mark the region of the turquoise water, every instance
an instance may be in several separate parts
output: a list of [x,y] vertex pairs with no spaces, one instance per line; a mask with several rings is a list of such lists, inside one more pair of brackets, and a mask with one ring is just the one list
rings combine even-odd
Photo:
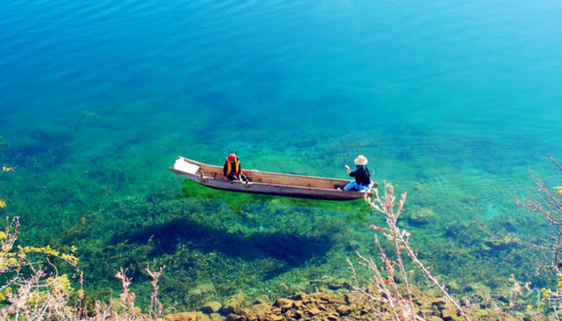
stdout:
[[[439,274],[461,285],[486,282],[493,292],[512,272],[526,278],[535,259],[526,254],[504,261],[506,249],[482,246],[481,228],[513,233],[524,239],[541,221],[515,207],[506,190],[521,196],[531,195],[529,166],[559,186],[559,178],[544,154],[562,157],[558,124],[562,116],[562,22],[562,7],[557,1],[442,1],[431,3],[409,0],[398,3],[390,1],[72,1],[64,0],[34,1],[3,0],[0,9],[0,163],[17,168],[0,176],[0,197],[8,204],[0,213],[6,216],[21,215],[23,240],[35,243],[78,247],[94,290],[120,286],[112,278],[118,265],[129,267],[140,282],[147,282],[142,272],[147,263],[167,265],[164,294],[176,300],[201,284],[213,283],[217,298],[242,290],[252,295],[279,295],[311,287],[308,280],[325,276],[350,276],[344,259],[358,250],[375,252],[367,225],[347,221],[348,217],[369,211],[361,201],[346,205],[273,198],[249,198],[232,205],[239,196],[199,189],[183,199],[173,198],[182,192],[182,180],[167,170],[179,155],[219,165],[230,152],[240,155],[243,167],[280,172],[346,178],[344,167],[359,154],[365,154],[377,181],[387,180],[409,195],[405,224],[419,239],[419,247]],[[434,213],[429,222],[416,222],[407,218],[425,207]],[[196,293],[181,304],[195,305]],[[367,222],[379,222],[381,218],[373,214]]]

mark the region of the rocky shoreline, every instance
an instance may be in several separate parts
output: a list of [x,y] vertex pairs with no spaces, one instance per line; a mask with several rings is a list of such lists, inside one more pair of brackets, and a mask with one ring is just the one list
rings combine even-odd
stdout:
[[[274,302],[269,302],[265,299],[256,300],[246,307],[243,294],[233,296],[223,305],[216,301],[205,304],[200,311],[171,314],[165,317],[165,321],[295,321],[299,320],[308,321],[329,321],[342,320],[346,321],[359,320],[392,320],[388,307],[379,303],[372,304],[369,300],[360,294],[345,290],[321,292],[309,294],[301,293],[289,298],[278,299]],[[451,321],[464,320],[455,308],[443,298],[416,291],[414,295],[414,309],[428,321]],[[464,311],[470,315],[471,321],[500,320],[508,321],[513,320],[523,320],[527,321],[540,320],[532,315],[528,315],[521,318],[516,318],[511,314],[501,315],[498,311],[491,309],[482,309],[478,307],[472,307],[469,312],[468,308]]]

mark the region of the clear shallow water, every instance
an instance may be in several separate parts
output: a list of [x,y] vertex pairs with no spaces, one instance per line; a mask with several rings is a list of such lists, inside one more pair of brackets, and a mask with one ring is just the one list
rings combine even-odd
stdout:
[[[155,195],[173,196],[181,190],[181,180],[167,171],[177,154],[217,165],[231,152],[237,152],[246,168],[345,178],[344,164],[351,164],[358,153],[366,155],[378,181],[389,180],[410,194],[412,208],[430,207],[436,216],[430,227],[418,226],[421,238],[456,222],[504,220],[515,210],[506,190],[526,196],[531,180],[529,166],[546,176],[553,174],[544,154],[562,155],[558,127],[562,114],[562,46],[561,5],[554,1],[476,1],[408,2],[334,1],[175,1],[163,3],[152,1],[72,1],[62,0],[29,2],[9,0],[0,3],[0,134],[9,144],[0,150],[2,165],[18,166],[15,172],[1,175],[0,197],[9,200],[3,215],[19,214],[40,242],[56,242],[88,211],[99,212],[105,221],[117,220],[120,214],[108,200],[130,204],[135,198],[148,200]],[[263,210],[249,205],[250,219],[233,215],[233,224],[263,227]],[[97,240],[92,234],[78,240],[89,245]],[[369,231],[350,225],[362,237],[369,237]],[[321,265],[323,273],[346,274],[345,266],[336,273]],[[298,207],[295,211],[305,217],[307,212]],[[311,230],[319,223],[308,221]]]

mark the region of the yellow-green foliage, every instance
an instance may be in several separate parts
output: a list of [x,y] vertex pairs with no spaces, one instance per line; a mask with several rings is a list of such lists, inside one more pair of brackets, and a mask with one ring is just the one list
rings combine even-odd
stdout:
[[[561,291],[562,287],[562,274],[558,273],[557,275],[558,279],[556,287],[556,292],[554,292],[547,288],[542,288],[541,291],[541,300],[539,306],[538,305],[537,310],[540,314],[544,312],[544,307],[548,304],[548,300],[555,294],[556,294]],[[527,311],[532,311],[533,309],[532,305],[528,305],[530,306],[527,306]]]
[[542,297],[541,295],[541,300],[540,305],[537,309],[537,311],[541,313],[544,312],[544,309],[543,309],[547,303],[547,301],[551,296],[552,292],[549,290],[551,289],[543,288],[541,290]]
[[14,267],[18,266],[20,261],[18,260],[16,255],[14,253],[10,253],[7,255],[1,257],[3,258],[0,258],[0,273],[3,273],[9,270]]
[[25,298],[25,304],[29,307],[42,306],[48,309],[59,309],[59,316],[64,315],[71,316],[74,310],[71,306],[65,305],[60,305],[60,300],[68,300],[69,296],[74,290],[71,286],[68,276],[66,274],[56,277],[51,277],[46,280],[46,284],[48,285],[50,290],[46,291],[43,290],[39,287],[34,290],[30,295]]
[[[16,240],[17,230],[12,231],[11,226],[4,231],[0,231],[0,240],[2,252],[0,256],[0,273],[5,273],[22,266],[30,264],[27,255],[33,253],[60,258],[73,266],[76,266],[78,262],[78,258],[71,254],[62,253],[53,249],[48,245],[43,247],[27,246],[23,247],[21,246],[17,246],[17,250],[14,250],[14,243]],[[57,282],[63,282],[67,276],[61,276]],[[70,250],[73,254],[76,249],[73,245]]]
[[0,293],[0,302],[2,302],[6,300],[8,293],[9,293],[13,290],[12,289],[11,287],[7,287],[1,292]]
[[8,236],[5,232],[0,231],[0,241],[2,244],[2,254],[0,257],[0,273],[4,273],[14,267],[18,266],[20,262],[19,258],[22,256],[17,253],[13,252],[10,244],[7,240]]
[[[49,311],[55,313],[58,319],[64,319],[68,316],[72,316],[75,312],[72,306],[67,304],[74,290],[67,274],[59,275],[56,267],[53,274],[44,274],[48,270],[39,267],[40,262],[36,257],[56,257],[65,261],[72,266],[77,266],[78,258],[71,254],[62,253],[47,246],[42,247],[28,246],[14,246],[18,235],[17,227],[19,226],[18,218],[14,218],[0,234],[0,274],[8,275],[7,283],[3,285],[0,294],[0,302],[4,302],[2,313],[21,315],[22,319],[33,319],[39,311]],[[78,295],[80,299],[84,298],[82,290]],[[72,254],[76,248],[71,247]],[[21,269],[26,267],[31,267],[31,269]],[[33,254],[33,258],[27,257]]]
[[[40,247],[28,246],[24,247],[18,246],[19,250],[24,253],[39,253],[60,258],[69,263],[73,265],[77,265],[79,259],[71,254],[62,254],[58,251],[53,249],[48,245],[44,247]],[[73,252],[77,249],[73,245],[72,252]]]
[[70,281],[67,274],[63,274],[62,276],[59,276],[55,278],[50,278],[46,281],[53,286],[53,290],[51,291],[58,291],[63,293],[66,294],[72,293],[74,290]]
[[5,200],[4,202],[1,198],[0,200],[0,208],[2,208],[6,207],[6,205]]

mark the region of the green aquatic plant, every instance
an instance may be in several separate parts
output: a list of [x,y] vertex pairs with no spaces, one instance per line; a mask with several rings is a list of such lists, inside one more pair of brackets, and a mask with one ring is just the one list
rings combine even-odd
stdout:
[[356,213],[351,213],[347,216],[346,221],[347,222],[354,222],[358,225],[366,225],[369,217],[369,213],[367,212],[354,212]]
[[205,202],[215,199],[220,199],[226,201],[235,212],[240,213],[245,206],[255,201],[266,201],[271,199],[271,196],[250,194],[228,191],[219,191],[203,186],[188,179],[182,180],[181,193],[175,196],[176,199],[191,198],[199,198],[205,200]]
[[[2,166],[2,171],[0,171],[0,174],[3,174],[5,172],[14,172],[14,169],[18,167],[17,166],[13,167]],[[5,208],[6,206],[6,202],[2,199],[0,197],[0,209]],[[0,138],[1,139],[2,139],[1,135]],[[1,140],[0,142],[1,144]]]
[[[145,265],[166,265],[173,274],[162,279],[163,301],[167,303],[177,301],[182,303],[178,309],[187,310],[198,308],[202,298],[192,299],[184,296],[190,289],[212,281],[215,289],[214,297],[224,299],[242,289],[252,298],[263,295],[274,297],[288,291],[277,284],[292,284],[288,279],[297,278],[305,279],[311,265],[318,267],[325,263],[327,254],[334,250],[335,238],[343,234],[342,213],[311,207],[301,207],[272,202],[252,202],[237,214],[225,201],[218,199],[203,200],[198,198],[178,199],[146,199],[142,197],[128,197],[106,202],[101,213],[114,219],[101,222],[106,227],[95,228],[102,233],[93,233],[99,240],[93,241],[88,238],[74,238],[84,260],[84,271],[89,281],[86,289],[101,299],[109,295],[106,288],[99,286],[91,288],[89,284],[107,284],[106,276],[120,267],[128,268],[129,275],[136,279],[141,279]],[[134,284],[135,291],[147,288],[146,284]],[[140,299],[140,305],[149,303]],[[75,224],[81,225],[79,218]]]
[[63,243],[67,244],[71,242],[89,237],[95,232],[95,227],[101,223],[100,212],[89,211],[83,215],[71,228],[66,231],[66,233],[62,239]]
[[192,198],[205,200],[206,203],[212,200],[220,200],[226,202],[233,211],[237,213],[242,213],[247,206],[257,203],[284,205],[302,208],[312,208],[336,210],[344,211],[348,213],[348,221],[361,224],[365,224],[369,211],[364,209],[358,209],[358,204],[362,204],[362,200],[354,200],[345,202],[296,198],[270,195],[245,193],[213,189],[199,184],[188,179],[182,180],[181,192],[174,197],[176,199],[188,199]]
[[10,144],[9,143],[7,139],[2,136],[0,136],[0,150],[5,148],[9,147]]
[[429,223],[431,220],[435,219],[436,214],[432,209],[424,207],[411,213],[410,217],[408,219],[414,224],[421,224],[421,225]]
[[98,122],[100,121],[99,116],[95,113],[91,112],[90,109],[86,109],[80,113],[80,115],[79,119],[75,122],[74,127],[77,131],[78,130],[84,127],[85,127],[86,123],[89,122],[91,123],[93,121]]

